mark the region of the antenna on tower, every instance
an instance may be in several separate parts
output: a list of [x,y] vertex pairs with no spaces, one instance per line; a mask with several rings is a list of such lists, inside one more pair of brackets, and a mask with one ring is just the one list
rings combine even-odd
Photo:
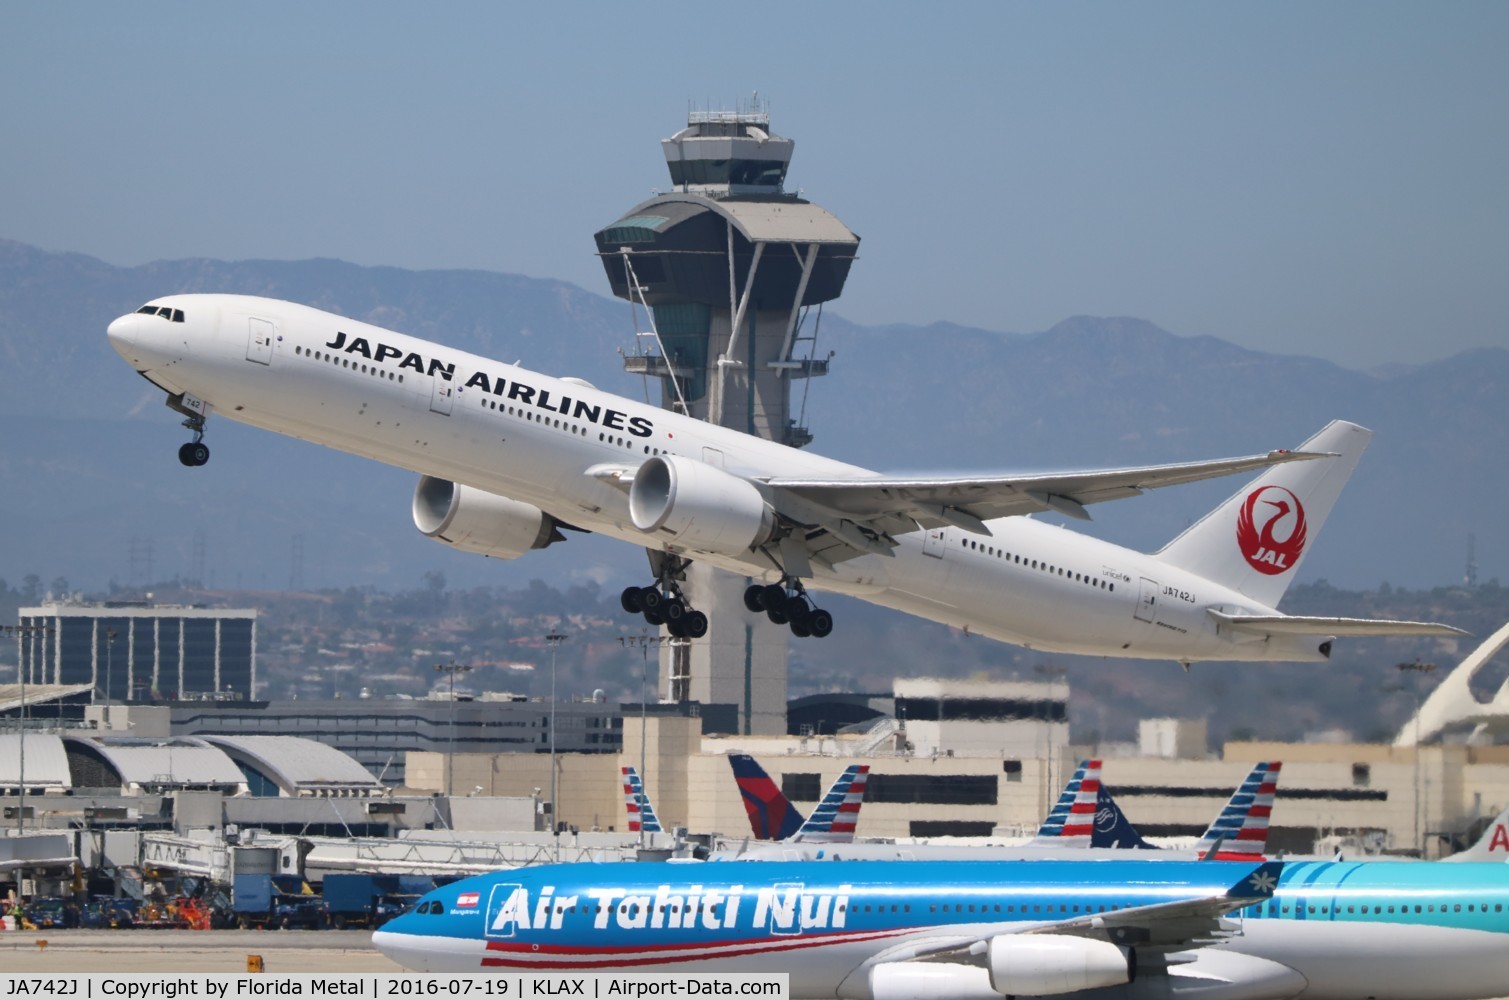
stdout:
[[1478,569],[1475,551],[1475,533],[1469,533],[1467,540],[1466,563],[1464,578],[1464,585],[1471,590],[1477,586],[1477,575]]

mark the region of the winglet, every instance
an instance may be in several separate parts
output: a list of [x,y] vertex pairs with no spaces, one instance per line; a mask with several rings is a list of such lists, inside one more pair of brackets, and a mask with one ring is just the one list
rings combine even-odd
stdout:
[[1276,891],[1285,863],[1281,861],[1268,861],[1256,867],[1230,887],[1225,894],[1228,899],[1252,902],[1270,899]]

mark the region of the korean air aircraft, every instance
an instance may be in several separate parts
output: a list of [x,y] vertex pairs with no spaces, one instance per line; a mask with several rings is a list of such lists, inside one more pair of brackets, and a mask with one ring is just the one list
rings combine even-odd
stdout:
[[373,936],[374,945],[407,969],[436,972],[489,971],[566,974],[586,971],[789,972],[792,996],[893,1000],[913,997],[990,1000],[1037,996],[1115,998],[1454,1000],[1509,994],[1509,866],[1501,864],[1039,860],[994,862],[727,862],[570,864],[488,874],[439,888]]
[[[163,391],[194,437],[178,450],[183,465],[205,464],[207,420],[212,413],[414,471],[420,475],[412,503],[415,524],[426,536],[463,550],[508,560],[562,542],[568,531],[596,531],[646,548],[655,581],[623,592],[624,609],[693,639],[706,633],[706,615],[687,605],[680,583],[691,559],[752,578],[745,605],[804,637],[829,634],[832,616],[813,603],[807,588],[837,592],[1037,650],[1177,660],[1325,660],[1335,635],[1458,634],[1437,624],[1287,616],[1275,608],[1371,436],[1363,427],[1335,421],[1295,451],[1141,468],[1066,473],[903,478],[887,476],[600,391],[577,378],[555,378],[289,302],[235,295],[166,295],[109,324],[109,339],[133,368]],[[1260,477],[1154,555],[1141,554],[1023,516],[1048,510],[1087,520],[1087,506],[1159,487],[1254,470]]]

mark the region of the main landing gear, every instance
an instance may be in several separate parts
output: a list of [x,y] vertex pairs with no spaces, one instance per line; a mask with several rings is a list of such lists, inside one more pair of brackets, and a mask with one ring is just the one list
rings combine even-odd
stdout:
[[796,637],[825,637],[831,633],[834,619],[830,613],[812,604],[799,580],[790,579],[784,583],[765,585],[754,584],[747,588],[744,594],[745,607],[752,613],[764,612],[773,624],[787,624]]
[[205,419],[202,415],[190,412],[183,425],[194,433],[194,440],[181,446],[178,452],[178,457],[181,464],[187,467],[198,467],[206,464],[210,456],[210,450],[203,442]]
[[652,553],[652,567],[658,562],[656,583],[646,587],[628,587],[621,593],[621,605],[626,612],[643,615],[646,622],[653,626],[665,625],[673,637],[699,639],[706,635],[709,623],[707,615],[690,607],[677,581],[683,578],[687,560],[668,555],[658,561]]

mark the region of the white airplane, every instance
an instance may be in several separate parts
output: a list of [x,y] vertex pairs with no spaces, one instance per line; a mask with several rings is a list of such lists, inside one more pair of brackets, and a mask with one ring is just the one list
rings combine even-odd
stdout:
[[[420,473],[412,514],[421,533],[460,549],[507,560],[564,540],[560,528],[602,533],[646,548],[657,582],[623,592],[624,609],[693,639],[706,633],[707,616],[687,605],[678,582],[692,558],[752,579],[744,603],[801,636],[829,634],[833,618],[809,599],[806,588],[837,592],[1031,649],[1165,660],[1323,661],[1338,635],[1457,635],[1459,630],[1436,624],[1282,615],[1275,607],[1371,436],[1361,426],[1335,421],[1295,452],[1107,471],[961,477],[890,477],[598,390],[580,379],[558,379],[290,302],[222,293],[163,296],[109,324],[110,342],[140,374],[162,389],[195,437],[179,450],[184,465],[203,465],[210,453],[202,438],[210,412]],[[1261,476],[1154,555],[1143,554],[1019,515],[1052,511],[1087,520],[1086,506],[1161,487],[1258,469]]]

